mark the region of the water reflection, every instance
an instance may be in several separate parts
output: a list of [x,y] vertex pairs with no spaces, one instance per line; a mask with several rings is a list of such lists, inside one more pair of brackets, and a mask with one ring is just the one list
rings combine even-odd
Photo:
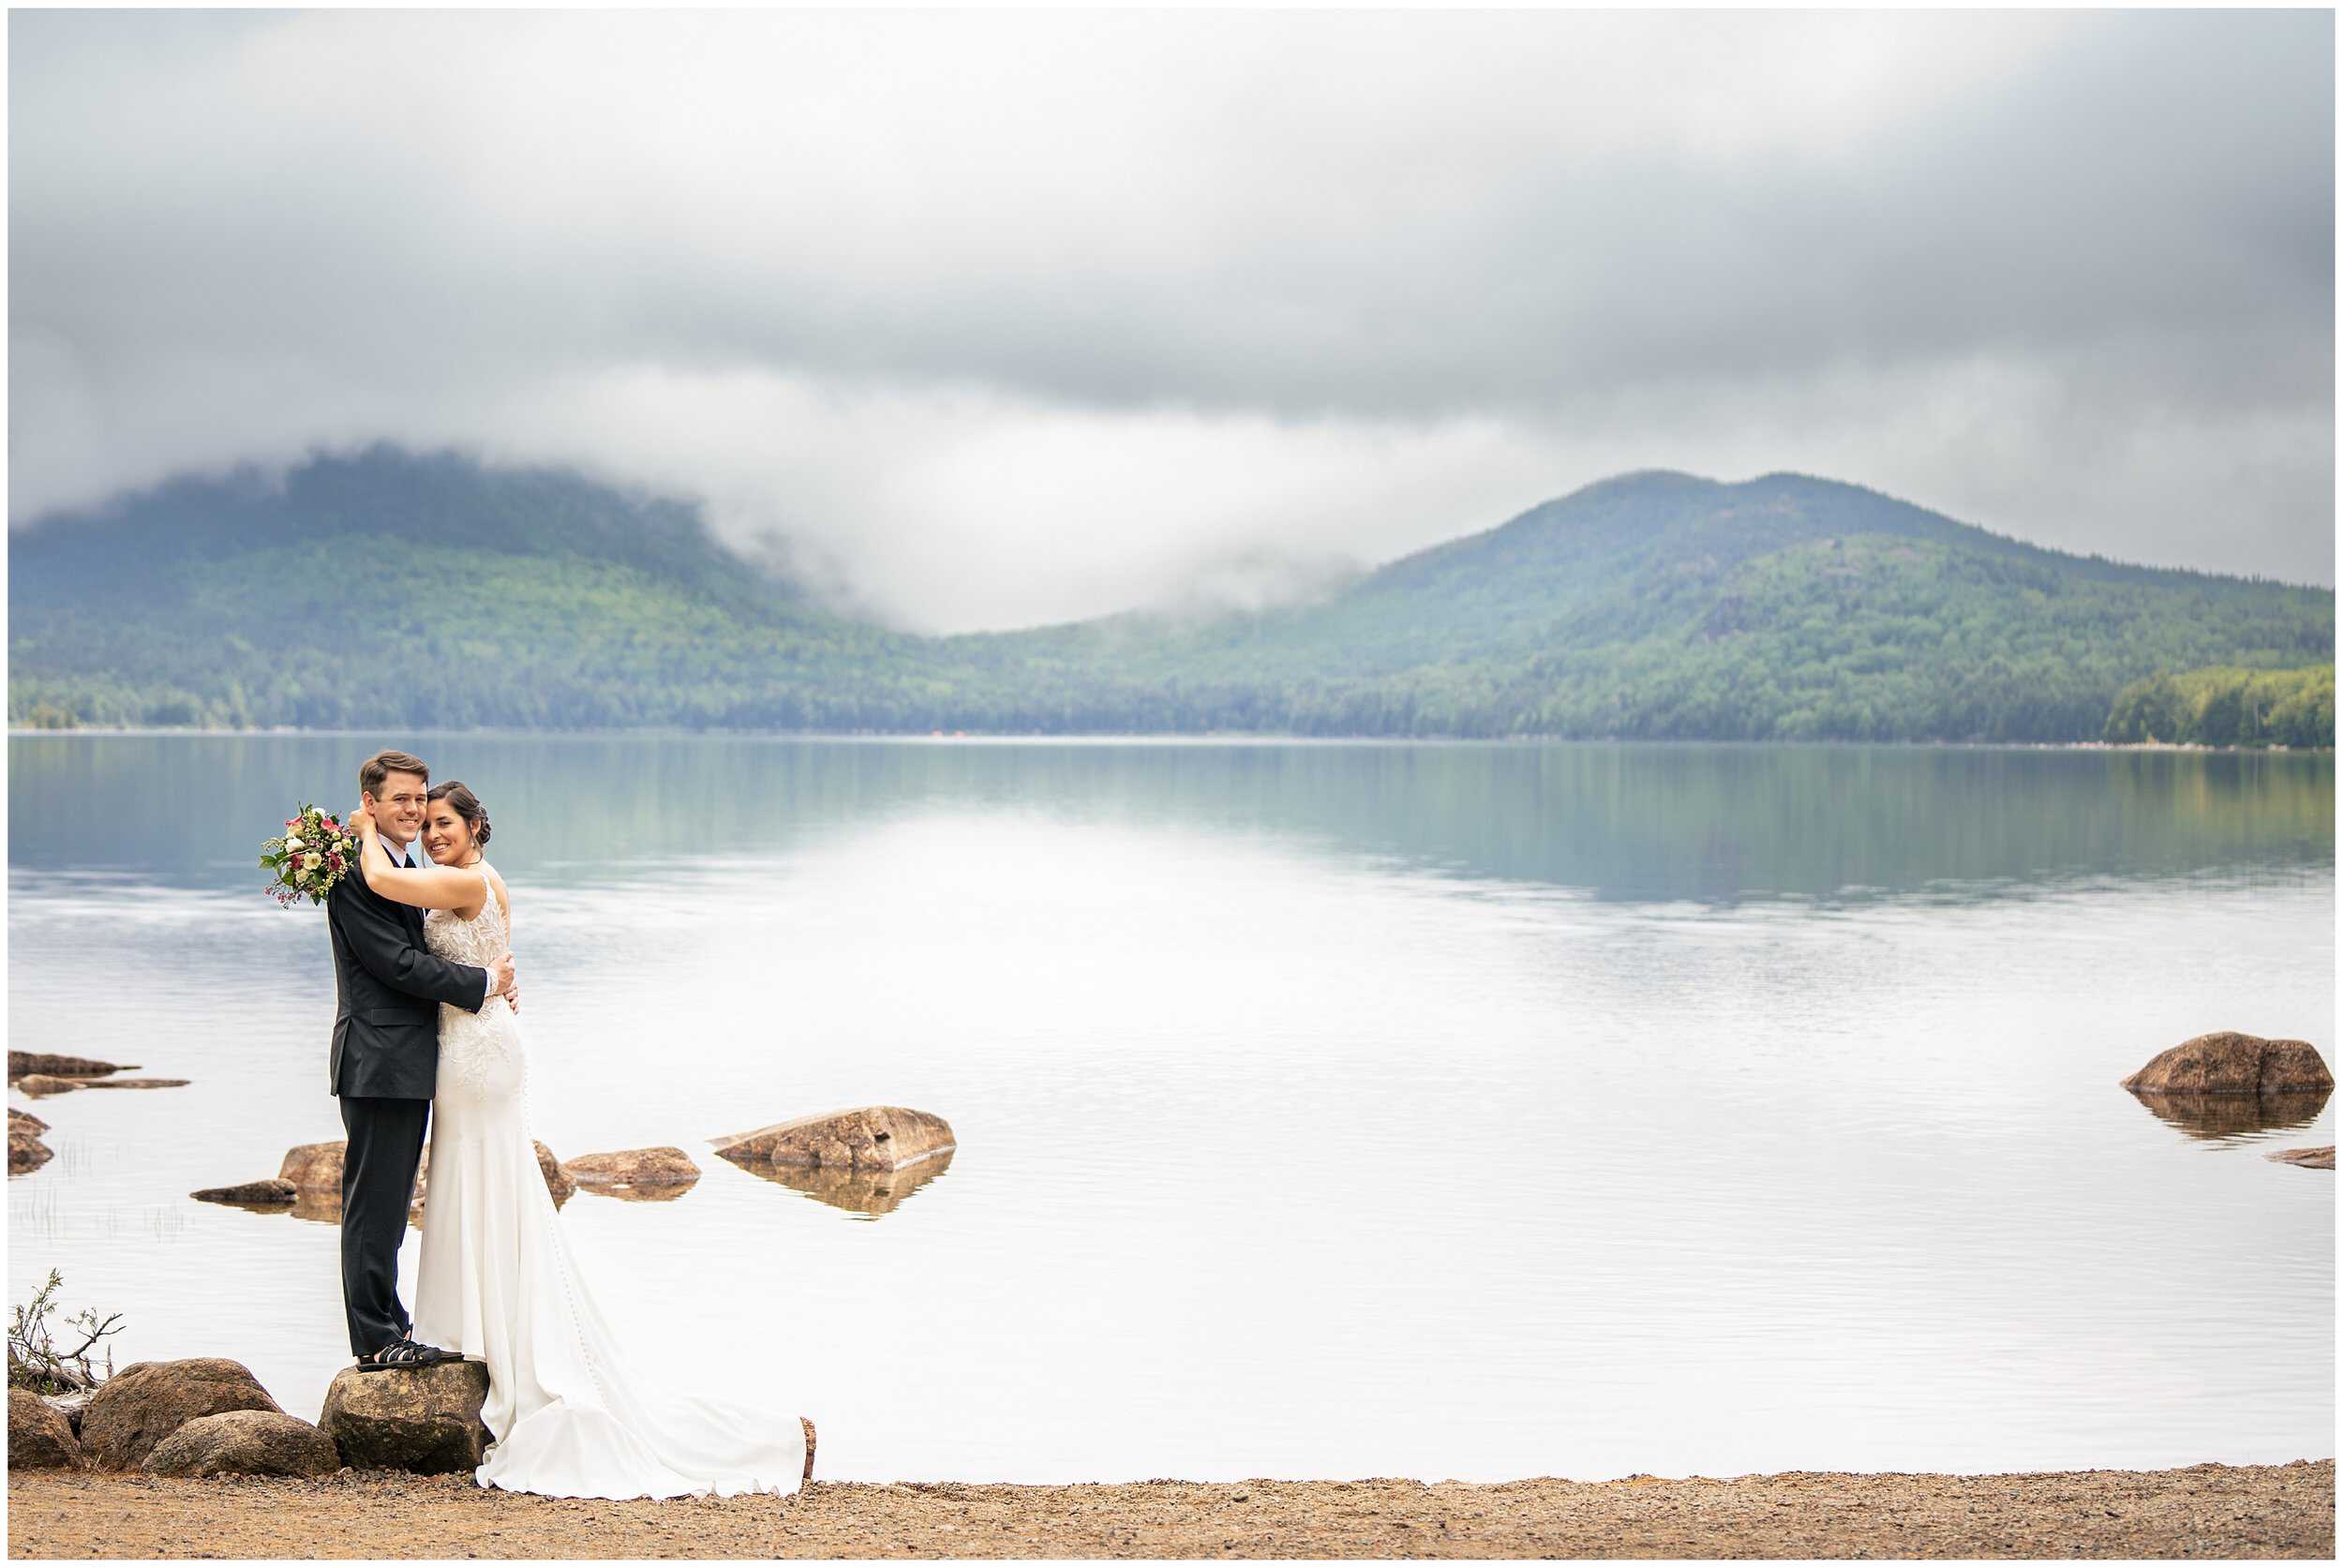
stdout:
[[2244,1142],[2261,1134],[2306,1127],[2316,1120],[2331,1096],[2329,1089],[2267,1096],[2158,1093],[2154,1091],[2134,1091],[2135,1097],[2156,1116],[2190,1138],[2219,1142]]
[[784,1186],[824,1203],[858,1216],[873,1218],[890,1213],[947,1170],[954,1153],[948,1149],[936,1157],[894,1172],[770,1165],[760,1163],[742,1164],[739,1168],[761,1178]]
[[662,1203],[674,1202],[689,1193],[696,1184],[698,1178],[694,1177],[689,1180],[640,1186],[578,1184],[577,1192],[632,1202]]
[[[2046,880],[2332,865],[2336,809],[2334,754],[1659,744],[977,742],[461,736],[395,738],[494,801],[500,867],[533,882],[661,877],[718,844],[733,854],[783,853],[862,827],[934,810],[1012,809],[1067,822],[1256,832],[1480,876],[1588,889],[1599,899],[1732,902],[1785,897],[1858,900],[1927,892],[1973,901]],[[216,886],[249,856],[302,798],[339,804],[354,791],[354,766],[377,737],[10,736],[9,862],[18,871],[127,867],[183,885]],[[154,806],[167,781],[194,780],[227,807],[209,840]]]

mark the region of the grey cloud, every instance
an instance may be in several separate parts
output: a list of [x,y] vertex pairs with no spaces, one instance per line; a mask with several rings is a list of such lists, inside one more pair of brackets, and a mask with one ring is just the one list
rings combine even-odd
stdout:
[[[2321,13],[1830,15],[1342,14],[985,16],[17,13],[11,17],[11,517],[198,467],[385,436],[587,465],[703,496],[736,536],[789,531],[873,605],[908,623],[951,627],[1104,611],[1161,592],[1167,575],[1257,584],[1226,561],[1373,559],[1472,529],[1601,474],[1650,462],[1732,476],[1795,466],[1875,485],[2006,531],[2135,559],[2331,580],[2333,479],[2333,17]],[[1056,582],[1007,557],[1041,549]]]

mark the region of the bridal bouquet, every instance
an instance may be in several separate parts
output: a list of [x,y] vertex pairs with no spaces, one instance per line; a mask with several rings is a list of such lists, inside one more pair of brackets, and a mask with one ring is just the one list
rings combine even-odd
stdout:
[[289,906],[303,896],[319,904],[358,859],[362,844],[358,835],[332,815],[305,801],[294,818],[287,819],[283,835],[265,840],[259,866],[275,873],[275,881],[267,892],[282,905]]

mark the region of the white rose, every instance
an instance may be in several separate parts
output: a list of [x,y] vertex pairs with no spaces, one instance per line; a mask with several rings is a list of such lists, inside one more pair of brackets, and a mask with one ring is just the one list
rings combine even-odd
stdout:
[[306,884],[311,878],[311,874],[306,867],[296,872],[294,880],[298,884]]
[[288,836],[285,841],[285,848],[290,853],[296,853],[304,849],[304,841],[297,836]]
[[323,858],[321,854],[315,852],[311,852],[304,857],[304,867],[310,871],[315,871],[322,865]]

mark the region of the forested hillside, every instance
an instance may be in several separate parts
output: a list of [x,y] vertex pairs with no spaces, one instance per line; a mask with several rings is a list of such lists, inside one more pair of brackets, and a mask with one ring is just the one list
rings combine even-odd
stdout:
[[619,493],[569,474],[502,470],[383,450],[308,463],[278,488],[230,482],[182,482],[93,515],[47,518],[10,535],[10,714],[16,724],[580,728],[657,726],[885,731],[1157,732],[2079,741],[2106,735],[2119,691],[2178,671],[2297,669],[2334,659],[2333,591],[2080,559],[2011,541],[1854,485],[1787,474],[1728,485],[1669,472],[1632,474],[1587,487],[1491,530],[1395,560],[1315,603],[1199,620],[1136,613],[1041,630],[926,639],[826,611],[773,567],[744,561],[713,543],[689,506]]
[[2105,739],[2117,743],[2162,742],[2222,746],[2333,747],[2336,739],[2336,670],[2329,664],[2293,670],[2203,669],[2153,677],[2128,685],[2117,694],[2106,728]]

